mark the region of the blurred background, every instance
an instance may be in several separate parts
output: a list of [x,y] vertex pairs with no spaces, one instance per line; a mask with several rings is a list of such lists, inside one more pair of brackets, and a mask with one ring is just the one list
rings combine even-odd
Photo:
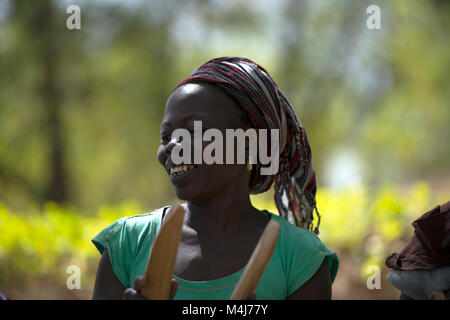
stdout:
[[[450,60],[448,34],[450,22],[450,1],[419,1],[247,0],[162,0],[22,1],[0,0],[0,290],[12,299],[87,299],[91,298],[99,254],[89,240],[117,218],[148,212],[171,203],[175,198],[170,182],[156,158],[159,141],[159,128],[166,100],[175,86],[203,62],[218,56],[245,56],[264,66],[286,94],[308,134],[318,179],[317,205],[322,217],[320,238],[341,257],[341,266],[333,288],[335,299],[396,299],[400,293],[384,280],[388,270],[384,264],[386,257],[402,248],[413,233],[411,222],[437,205],[450,200]],[[68,5],[78,5],[81,13],[81,30],[69,30],[66,25]],[[367,8],[373,4],[381,8],[381,29],[369,30]],[[78,265],[81,271],[81,289],[67,289],[69,265]],[[369,290],[366,284],[371,264],[381,269],[381,289]],[[273,190],[253,198],[255,206],[277,212],[272,200]]]

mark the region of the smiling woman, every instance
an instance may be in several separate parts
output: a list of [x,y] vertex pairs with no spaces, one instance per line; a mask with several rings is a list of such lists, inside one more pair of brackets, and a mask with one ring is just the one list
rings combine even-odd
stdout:
[[[337,273],[339,262],[337,255],[329,250],[317,236],[320,219],[313,231],[313,213],[315,209],[315,175],[311,161],[311,153],[306,134],[285,96],[265,70],[253,61],[243,58],[219,58],[208,61],[178,85],[168,99],[161,128],[161,142],[157,154],[159,162],[165,168],[179,198],[186,201],[186,213],[174,270],[171,299],[229,299],[267,223],[272,219],[281,224],[276,248],[255,290],[255,299],[331,299],[331,285]],[[93,242],[102,254],[97,275],[93,298],[98,299],[143,298],[140,293],[151,248],[168,208],[164,207],[151,213],[123,218],[113,223],[94,238]],[[270,175],[261,174],[263,163],[249,161],[249,145],[245,147],[245,164],[237,161],[207,164],[190,159],[189,163],[174,163],[172,153],[183,142],[171,137],[176,129],[185,129],[196,134],[193,121],[202,121],[204,130],[215,129],[223,133],[231,129],[279,129],[278,172]],[[250,193],[266,192],[275,182],[275,200],[280,216],[264,210],[257,210],[250,201]],[[203,153],[208,144],[203,140],[199,146],[189,145],[191,157]],[[224,146],[225,158],[231,148]]]

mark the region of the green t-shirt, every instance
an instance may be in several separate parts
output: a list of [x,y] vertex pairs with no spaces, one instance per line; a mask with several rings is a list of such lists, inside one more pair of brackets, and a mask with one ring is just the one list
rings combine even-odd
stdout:
[[[326,257],[328,261],[331,278],[333,282],[338,271],[339,261],[337,254],[330,251],[313,232],[295,226],[283,218],[271,213],[270,217],[281,224],[276,247],[256,289],[256,299],[278,300],[284,299],[295,291],[314,275]],[[112,267],[116,275],[125,288],[133,287],[135,277],[144,275],[148,261],[152,244],[160,228],[163,214],[169,207],[165,207],[150,213],[122,218],[113,223],[91,240],[102,254],[106,247],[109,253]],[[189,281],[173,276],[179,283],[178,289],[174,299],[201,299],[208,300],[221,299],[226,300],[230,297],[245,268],[227,276],[209,281]]]

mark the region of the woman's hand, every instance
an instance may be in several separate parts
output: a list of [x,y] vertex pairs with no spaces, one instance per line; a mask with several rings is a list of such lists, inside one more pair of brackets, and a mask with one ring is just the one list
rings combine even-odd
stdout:
[[[133,286],[133,288],[127,288],[123,293],[123,299],[128,300],[147,300],[147,298],[146,297],[142,295],[142,290],[144,286],[145,282],[145,276],[138,276],[137,278],[136,276]],[[171,287],[169,295],[169,300],[172,300],[176,293],[178,288],[178,281],[175,279],[171,279]]]

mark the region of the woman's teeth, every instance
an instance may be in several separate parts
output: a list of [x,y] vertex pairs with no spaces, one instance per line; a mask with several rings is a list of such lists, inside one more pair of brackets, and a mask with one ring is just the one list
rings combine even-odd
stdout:
[[194,166],[192,165],[178,165],[170,168],[170,173],[173,175],[179,175],[190,170],[194,168]]

